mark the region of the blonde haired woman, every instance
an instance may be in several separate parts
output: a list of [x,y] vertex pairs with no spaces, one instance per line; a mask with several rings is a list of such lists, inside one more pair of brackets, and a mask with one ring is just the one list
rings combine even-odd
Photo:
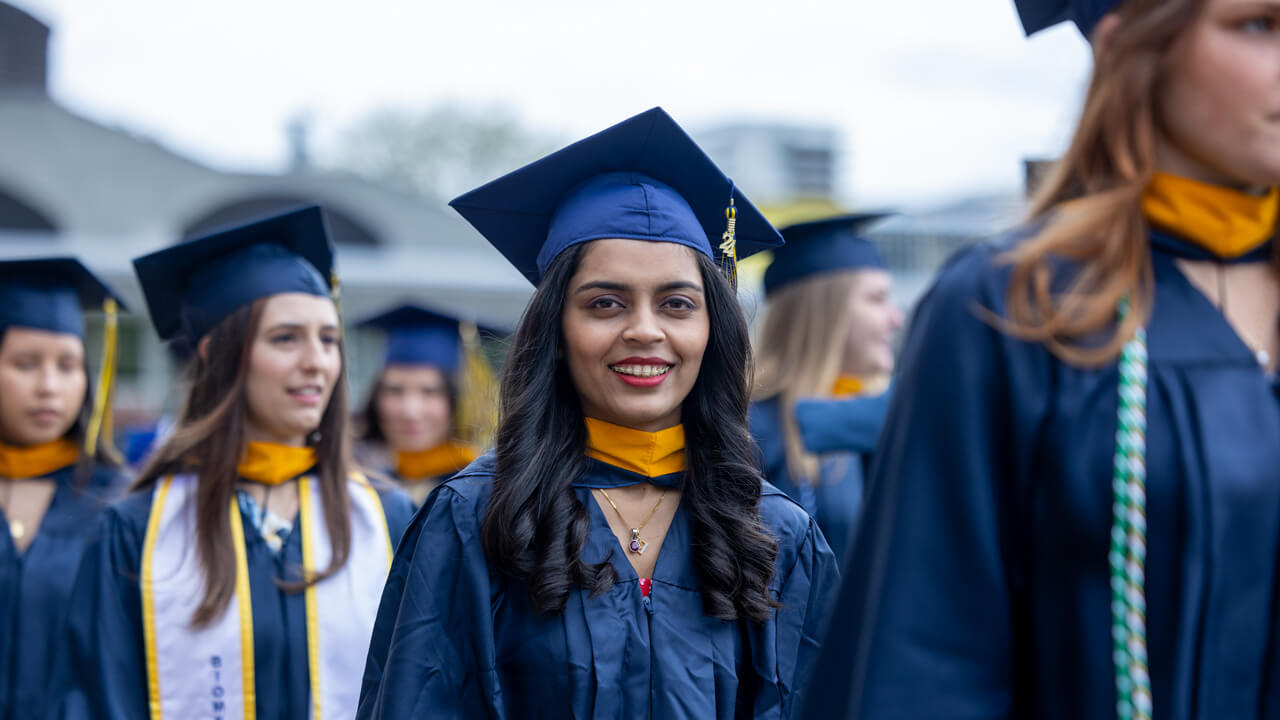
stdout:
[[1082,0],[1053,3],[1019,2],[1029,32],[1071,17],[1092,40],[1096,67],[1072,144],[1034,203],[1028,227],[1000,243],[964,251],[945,269],[913,318],[841,600],[816,680],[813,717],[902,718],[1152,718],[1176,720],[1280,717],[1280,571],[1280,400],[1274,375],[1280,308],[1280,275],[1273,246],[1280,191],[1280,5],[1252,0]]
[[761,464],[769,480],[800,503],[817,521],[837,556],[846,549],[862,498],[864,470],[878,436],[888,398],[885,392],[894,361],[892,341],[903,320],[891,298],[892,278],[875,246],[857,233],[884,215],[859,213],[796,225],[781,230],[787,244],[774,252],[774,259],[765,276],[766,314],[757,343],[758,369],[750,416],[752,433],[761,451]]

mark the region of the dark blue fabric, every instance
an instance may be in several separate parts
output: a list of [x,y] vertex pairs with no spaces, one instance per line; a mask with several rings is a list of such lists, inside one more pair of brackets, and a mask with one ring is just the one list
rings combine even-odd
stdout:
[[127,482],[127,478],[117,471],[103,467],[93,468],[79,479],[73,465],[53,473],[50,478],[57,486],[33,541],[21,555],[12,542],[9,526],[0,509],[0,720],[24,720],[44,717],[48,695],[48,680],[55,649],[60,645],[64,630],[64,622],[76,569],[101,512]]
[[[149,717],[140,585],[142,549],[152,502],[154,486],[131,494],[105,511],[95,539],[87,549],[75,581],[67,632],[53,674],[52,692],[57,704],[48,717],[70,720],[111,720]],[[296,523],[278,554],[272,550],[242,510],[253,613],[255,686],[259,720],[292,720],[308,717],[310,696],[304,594],[286,592],[276,585],[277,580],[297,581],[302,561],[301,534]],[[394,546],[408,524],[413,511],[411,501],[399,490],[378,488]],[[340,617],[325,622],[342,622]]]
[[115,298],[114,293],[76,259],[67,257],[0,261],[0,335],[5,329],[15,326],[68,334],[84,337],[83,309],[100,310],[108,297]]
[[1160,251],[1179,258],[1197,261],[1206,261],[1227,264],[1238,264],[1267,261],[1272,257],[1273,242],[1269,240],[1261,246],[1240,256],[1232,258],[1221,258],[1203,246],[1159,229],[1152,229],[1150,234],[1152,246]]
[[[651,596],[643,599],[637,577],[587,486],[577,486],[574,493],[592,516],[583,559],[589,563],[612,562],[620,581],[598,598],[575,590],[562,614],[544,617],[533,610],[525,585],[490,571],[478,533],[491,491],[494,456],[486,455],[436,491],[416,516],[397,553],[380,608],[366,668],[359,718],[661,718],[665,719],[794,718],[796,702],[814,659],[815,641],[837,580],[834,560],[819,530],[792,501],[766,483],[760,507],[764,523],[778,538],[780,549],[772,586],[783,606],[766,624],[726,622],[705,616],[691,552],[691,519],[678,508],[657,562]],[[583,479],[592,485],[636,484],[645,478],[589,459]]]
[[885,269],[885,262],[875,244],[858,233],[866,226],[887,216],[887,213],[862,213],[842,216],[788,226],[780,231],[786,244],[774,251],[772,260],[764,275],[764,287],[766,296],[791,283],[820,274],[866,268]]
[[1085,37],[1089,38],[1098,21],[1119,4],[1119,0],[1014,0],[1025,32],[1028,36],[1047,28],[1068,21],[1074,22]]
[[320,296],[329,296],[334,253],[321,208],[310,206],[205,235],[132,260],[146,299],[151,318],[161,340],[182,339],[195,343],[230,313],[261,298],[292,291]]
[[750,409],[751,432],[761,452],[761,465],[768,480],[799,503],[817,522],[837,558],[843,560],[855,528],[864,490],[864,476],[884,418],[887,396],[874,398],[818,399],[798,401],[794,409],[801,438],[808,450],[819,455],[819,478],[817,483],[792,477],[787,462],[780,401],[774,398],[753,403]]
[[[1115,717],[1108,562],[1118,385],[1117,363],[1086,370],[1057,361],[1042,345],[1012,339],[974,312],[976,306],[1004,313],[1009,270],[995,259],[1001,248],[981,247],[964,251],[949,264],[918,308],[907,342],[833,625],[827,637],[809,711],[813,717],[886,719],[1033,718],[1048,720]],[[1154,252],[1155,294],[1148,335],[1150,357],[1147,437],[1147,628],[1155,716],[1164,720],[1280,717],[1276,611],[1277,545],[1280,538],[1280,405],[1276,388],[1219,312],[1180,274],[1171,255]]]
[[738,259],[783,243],[777,231],[662,108],[653,108],[582,140],[452,200],[450,204],[535,285],[555,257],[574,244],[602,238],[622,238],[680,243],[718,259],[718,247],[726,227],[726,211],[732,198],[737,211],[736,230]]

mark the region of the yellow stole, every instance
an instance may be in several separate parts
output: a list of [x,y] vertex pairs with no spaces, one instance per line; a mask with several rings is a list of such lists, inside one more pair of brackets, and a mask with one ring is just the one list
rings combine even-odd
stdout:
[[0,444],[0,478],[16,480],[45,477],[56,471],[74,464],[79,458],[79,449],[76,443],[66,438],[31,446],[22,447]]
[[857,376],[847,375],[839,375],[835,381],[830,394],[834,397],[849,397],[861,395],[865,389],[865,384],[863,380]]
[[395,473],[403,481],[412,481],[454,474],[468,465],[478,457],[479,453],[473,446],[455,443],[445,443],[426,450],[398,452],[395,457]]
[[1228,259],[1240,257],[1262,246],[1275,235],[1277,218],[1280,213],[1280,188],[1273,188],[1261,196],[1164,173],[1156,173],[1143,195],[1141,205],[1144,216],[1154,226],[1171,232],[1204,248],[1218,257]]
[[650,478],[684,471],[686,462],[684,430],[682,424],[655,432],[647,432],[628,428],[592,418],[586,418],[587,439],[586,446],[586,456]]
[[245,456],[237,467],[237,472],[243,479],[267,485],[278,485],[298,477],[316,465],[316,454],[314,448],[290,446],[261,442],[249,442]]

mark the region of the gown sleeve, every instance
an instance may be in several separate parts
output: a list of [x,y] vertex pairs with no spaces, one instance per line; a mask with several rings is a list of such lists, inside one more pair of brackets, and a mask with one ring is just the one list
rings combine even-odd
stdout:
[[462,476],[435,491],[407,529],[397,551],[376,618],[365,670],[357,718],[364,720],[419,717],[480,718],[502,717],[502,703],[497,679],[490,605],[490,577],[479,534],[480,512],[469,487],[460,492],[454,486],[476,481]]
[[1021,580],[1017,544],[1010,541],[1017,527],[1017,499],[1028,474],[1036,438],[1047,412],[1051,367],[1045,348],[1012,339],[981,316],[979,307],[1002,312],[1008,272],[994,264],[991,248],[973,248],[952,261],[920,305],[911,328],[883,437],[878,447],[863,514],[843,576],[843,584],[813,680],[805,717],[858,718],[865,720],[921,718],[978,720],[1016,717],[1012,694],[1017,678],[1015,612]]
[[834,602],[839,583],[839,574],[835,557],[815,522],[809,518],[794,564],[784,578],[778,598],[781,605],[776,617],[778,682],[784,693],[781,718],[801,718],[798,709],[820,649],[821,633]]
[[877,396],[833,399],[809,399],[798,401],[795,406],[795,415],[806,449],[817,454],[842,451],[869,454],[875,449],[888,407],[891,393],[887,392]]
[[[141,552],[149,497],[134,496],[103,512],[95,536],[85,549],[71,594],[63,646],[56,652],[50,686],[50,717],[59,720],[107,720],[149,717],[147,682],[139,585]],[[141,518],[131,516],[140,508]]]

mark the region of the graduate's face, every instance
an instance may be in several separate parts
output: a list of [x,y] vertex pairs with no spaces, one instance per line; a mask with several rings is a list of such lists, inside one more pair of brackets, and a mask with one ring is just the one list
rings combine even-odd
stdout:
[[1268,186],[1280,184],[1280,4],[1272,0],[1206,0],[1199,16],[1173,44],[1164,60],[1157,101],[1163,136],[1159,155],[1160,169],[1210,183],[1234,186]]
[[83,342],[76,335],[10,326],[0,339],[0,440],[13,445],[25,446],[49,442],[64,436],[76,421],[85,401],[87,389]]
[[379,414],[380,426],[390,448],[395,451],[421,451],[440,445],[448,439],[451,422],[451,409],[446,377],[439,368],[424,366],[407,366],[391,365],[383,371],[378,387],[377,410]]
[[681,406],[697,379],[710,330],[703,283],[693,249],[671,243],[616,239],[591,241],[583,250],[577,271],[569,281],[562,324],[567,365],[587,416],[639,430],[654,431],[681,423]]
[[285,293],[270,297],[263,305],[260,322],[252,343],[246,389],[249,411],[248,423],[250,439],[292,445],[302,445],[307,435],[318,427],[342,369],[336,308],[331,300],[302,293]]
[[903,322],[903,316],[892,300],[892,276],[886,271],[875,269],[855,270],[849,298],[850,316],[842,372],[857,376],[873,376],[891,373],[894,366],[893,341]]

